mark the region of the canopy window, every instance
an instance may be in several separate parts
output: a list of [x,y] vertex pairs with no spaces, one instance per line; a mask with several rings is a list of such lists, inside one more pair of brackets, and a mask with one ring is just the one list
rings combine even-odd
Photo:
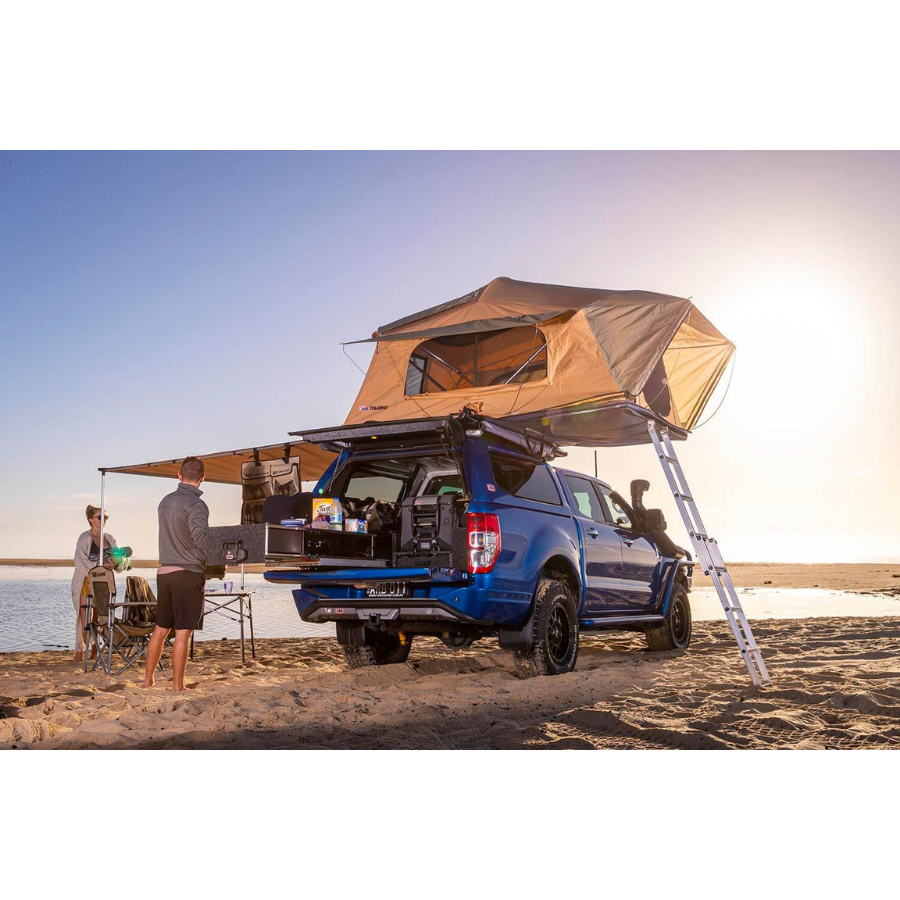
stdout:
[[423,342],[412,351],[408,365],[405,386],[405,396],[489,386],[538,381],[547,377],[547,342],[541,330],[528,325],[491,331],[448,335]]

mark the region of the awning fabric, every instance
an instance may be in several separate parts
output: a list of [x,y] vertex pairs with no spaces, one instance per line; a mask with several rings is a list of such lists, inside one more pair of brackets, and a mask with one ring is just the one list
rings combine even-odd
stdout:
[[[335,453],[325,450],[314,444],[292,441],[251,448],[224,451],[207,454],[193,454],[204,462],[206,481],[227,484],[242,484],[241,469],[243,462],[253,462],[255,449],[260,461],[280,459],[287,456],[300,458],[300,477],[302,481],[317,481],[336,457]],[[150,476],[177,478],[180,466],[185,457],[124,466],[101,468],[101,471]]]
[[[564,434],[582,435],[575,443],[597,445],[622,442],[621,416],[583,415],[601,404],[634,403],[685,432],[696,425],[735,348],[688,299],[644,291],[615,291],[533,283],[498,278],[474,292],[381,326],[374,335],[376,350],[346,424],[444,416],[468,406],[486,416],[526,418],[530,427],[541,427],[542,420],[552,421],[557,438]],[[465,368],[468,335],[485,332],[485,344],[502,328],[503,340],[491,339],[490,346],[499,348],[492,360],[475,350],[474,368]],[[518,375],[515,361],[533,360]],[[580,417],[566,424],[559,416]],[[427,365],[429,377],[416,373]],[[603,434],[609,422],[615,434]],[[506,384],[506,372],[516,377]]]

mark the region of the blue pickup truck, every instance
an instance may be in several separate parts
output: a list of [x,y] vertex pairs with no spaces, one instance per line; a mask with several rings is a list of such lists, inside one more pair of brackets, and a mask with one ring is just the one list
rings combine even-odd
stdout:
[[[575,668],[581,630],[621,629],[644,632],[651,650],[686,649],[691,639],[691,560],[666,534],[661,511],[645,509],[641,498],[649,483],[633,481],[630,504],[603,481],[549,464],[563,453],[540,434],[465,412],[457,416],[303,432],[303,437],[339,454],[312,493],[276,499],[265,509],[267,581],[292,584],[296,606],[303,621],[335,623],[338,640],[351,668],[406,661],[415,636],[434,635],[450,647],[463,649],[479,638],[496,637],[523,673],[556,675]],[[279,523],[286,516],[308,515],[312,500],[339,497],[347,521],[367,522],[365,533],[287,527]]]

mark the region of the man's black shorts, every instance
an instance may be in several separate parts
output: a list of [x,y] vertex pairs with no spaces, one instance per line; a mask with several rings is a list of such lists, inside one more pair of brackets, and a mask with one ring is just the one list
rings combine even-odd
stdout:
[[177,630],[196,629],[200,622],[203,610],[205,578],[203,574],[183,570],[157,575],[157,625],[164,628],[173,628]]

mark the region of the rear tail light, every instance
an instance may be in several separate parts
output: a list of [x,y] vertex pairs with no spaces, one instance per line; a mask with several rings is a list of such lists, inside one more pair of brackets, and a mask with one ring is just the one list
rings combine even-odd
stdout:
[[474,574],[491,572],[499,556],[501,545],[501,536],[498,515],[469,512],[467,518],[468,552],[469,572]]

